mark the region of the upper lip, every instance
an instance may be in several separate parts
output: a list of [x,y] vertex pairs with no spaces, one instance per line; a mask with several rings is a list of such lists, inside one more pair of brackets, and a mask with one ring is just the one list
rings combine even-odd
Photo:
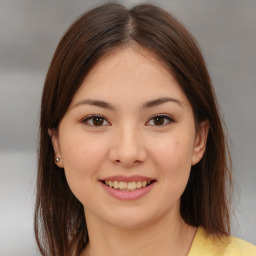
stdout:
[[101,179],[101,181],[120,181],[124,182],[141,181],[151,181],[155,180],[155,179],[148,177],[139,175],[127,176],[119,175],[115,175],[117,176],[112,176]]

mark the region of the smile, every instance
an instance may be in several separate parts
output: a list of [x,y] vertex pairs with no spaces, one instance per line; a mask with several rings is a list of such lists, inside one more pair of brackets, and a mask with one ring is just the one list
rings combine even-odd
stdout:
[[154,181],[149,181],[143,180],[145,181],[132,181],[128,182],[120,181],[103,181],[105,184],[106,185],[117,190],[124,191],[135,191],[139,189],[144,188],[152,183]]
[[128,176],[118,175],[117,176],[113,176],[107,177],[104,178],[99,180],[102,185],[104,189],[108,194],[116,199],[121,200],[129,201],[131,200],[135,200],[145,196],[147,194],[155,187],[156,179],[139,175]]

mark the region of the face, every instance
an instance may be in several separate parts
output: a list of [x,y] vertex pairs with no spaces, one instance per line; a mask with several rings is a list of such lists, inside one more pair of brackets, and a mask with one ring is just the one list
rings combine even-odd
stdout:
[[171,218],[180,218],[179,209],[180,198],[186,186],[189,177],[191,166],[197,163],[203,156],[207,134],[207,124],[200,124],[201,128],[196,134],[192,108],[188,100],[173,77],[164,67],[162,63],[151,52],[139,47],[127,47],[114,52],[104,58],[92,69],[75,95],[58,129],[49,131],[51,136],[56,156],[60,158],[59,167],[63,167],[71,190],[84,207],[86,217],[91,216],[104,223],[125,227],[136,227],[156,221],[167,216]]

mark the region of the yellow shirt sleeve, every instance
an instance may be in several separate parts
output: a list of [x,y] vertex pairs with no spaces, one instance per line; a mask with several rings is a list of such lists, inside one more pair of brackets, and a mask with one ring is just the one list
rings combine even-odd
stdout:
[[201,227],[199,227],[196,234],[194,239],[188,256],[256,256],[256,246],[250,243],[235,237],[223,237],[219,239],[208,236],[204,229]]

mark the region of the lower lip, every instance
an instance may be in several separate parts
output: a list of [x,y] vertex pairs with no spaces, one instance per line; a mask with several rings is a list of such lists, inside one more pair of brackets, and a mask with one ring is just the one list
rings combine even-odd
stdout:
[[156,182],[153,182],[149,185],[143,188],[138,189],[134,191],[123,191],[116,189],[113,188],[108,186],[101,182],[105,190],[113,197],[120,200],[135,200],[140,198],[144,196],[145,195],[150,192],[150,191],[153,187],[155,183]]

